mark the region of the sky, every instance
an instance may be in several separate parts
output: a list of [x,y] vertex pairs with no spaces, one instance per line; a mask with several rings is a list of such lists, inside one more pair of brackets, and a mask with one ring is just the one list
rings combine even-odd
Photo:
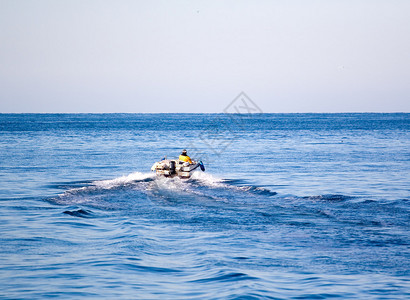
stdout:
[[170,112],[177,113],[221,113],[239,93],[245,92],[262,111],[267,113],[314,112],[410,112],[410,0],[337,0],[199,1],[53,0],[0,0],[0,113],[68,112],[73,113],[103,112],[146,113]]

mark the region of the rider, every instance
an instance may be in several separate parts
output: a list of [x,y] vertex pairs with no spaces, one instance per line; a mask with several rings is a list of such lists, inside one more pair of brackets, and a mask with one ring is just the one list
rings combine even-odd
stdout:
[[179,160],[184,162],[188,162],[188,163],[192,164],[192,160],[191,159],[187,154],[187,150],[184,149],[179,157]]

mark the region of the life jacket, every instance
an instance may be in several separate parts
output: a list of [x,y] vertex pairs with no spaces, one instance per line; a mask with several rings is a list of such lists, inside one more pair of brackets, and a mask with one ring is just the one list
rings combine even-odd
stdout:
[[182,155],[182,153],[179,157],[180,162],[181,161],[188,162],[191,164],[192,164],[192,161],[190,157],[186,155]]

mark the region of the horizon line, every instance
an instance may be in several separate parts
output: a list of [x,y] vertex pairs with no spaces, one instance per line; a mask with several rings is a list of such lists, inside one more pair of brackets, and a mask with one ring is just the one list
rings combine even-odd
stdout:
[[156,112],[0,112],[0,114],[247,114],[254,115],[259,114],[257,115],[268,114],[409,114],[410,112],[403,111],[387,112],[381,112],[371,111],[363,112],[352,112],[272,112],[250,113],[237,113],[215,112]]

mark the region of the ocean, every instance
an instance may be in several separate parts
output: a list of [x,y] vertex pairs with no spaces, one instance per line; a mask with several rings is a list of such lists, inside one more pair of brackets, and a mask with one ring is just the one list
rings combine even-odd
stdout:
[[[0,114],[0,299],[302,299],[410,299],[410,113],[347,113],[343,114]],[[184,147],[192,158],[202,159],[206,172],[197,171],[190,179],[160,178],[150,171],[152,164],[164,157],[176,158]]]

